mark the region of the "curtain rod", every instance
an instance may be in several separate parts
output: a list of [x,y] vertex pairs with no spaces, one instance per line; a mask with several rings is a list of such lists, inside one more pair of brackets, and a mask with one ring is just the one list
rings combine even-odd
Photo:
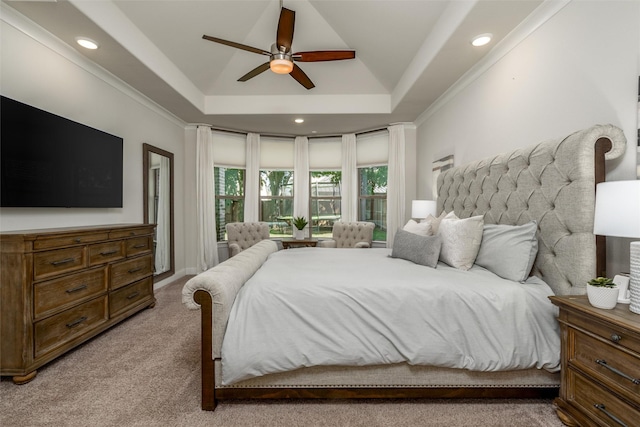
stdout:
[[[235,130],[231,129],[219,128],[206,124],[195,124],[195,126],[204,126],[208,127],[213,131],[226,132],[235,134],[246,135],[253,132]],[[363,135],[376,132],[389,130],[385,127],[379,127],[381,128],[376,128],[364,130],[359,132],[348,132],[357,135]],[[302,135],[291,135],[277,134],[259,133],[260,136],[278,138],[294,138]],[[306,137],[310,139],[340,137],[344,134],[328,134],[330,135],[308,136]]]

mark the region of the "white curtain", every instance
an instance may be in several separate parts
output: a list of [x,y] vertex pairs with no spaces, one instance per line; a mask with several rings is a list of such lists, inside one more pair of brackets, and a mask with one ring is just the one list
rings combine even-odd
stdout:
[[349,222],[358,220],[357,216],[358,212],[358,188],[356,146],[356,134],[346,134],[342,136],[342,178],[341,201],[341,221]]
[[403,125],[393,125],[388,127],[389,133],[389,150],[388,167],[387,190],[387,248],[393,247],[394,236],[398,228],[403,225],[405,214],[405,176],[404,172],[405,158],[405,134]]
[[170,240],[170,158],[163,156],[159,156],[160,161],[158,173],[158,189],[157,193],[158,197],[157,204],[158,213],[157,214],[156,237],[155,270],[156,274],[169,270],[170,266],[170,249],[169,251]]
[[197,132],[196,175],[196,189],[197,229],[197,264],[198,272],[203,272],[219,263],[216,234],[214,171],[213,150],[213,140],[212,133],[209,127],[203,126],[198,126]]
[[248,133],[246,141],[245,185],[244,218],[244,222],[255,222],[259,220],[259,186],[260,150],[260,135],[256,133]]
[[293,216],[303,216],[311,223],[309,215],[309,150],[307,137],[296,137],[294,149],[294,203]]

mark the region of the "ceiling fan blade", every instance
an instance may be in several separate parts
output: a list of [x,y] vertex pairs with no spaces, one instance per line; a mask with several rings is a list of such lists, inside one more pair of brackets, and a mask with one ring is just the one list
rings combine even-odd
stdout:
[[295,12],[291,10],[282,7],[281,12],[278,24],[276,42],[276,47],[279,51],[283,45],[286,49],[285,52],[290,52],[293,37],[295,21]]
[[302,69],[295,64],[294,65],[293,63],[294,67],[290,74],[292,77],[307,89],[311,89],[315,86],[311,80],[309,78],[302,70]]
[[207,40],[225,45],[247,51],[254,53],[270,56],[271,54],[270,52],[260,49],[246,45],[226,40],[210,36],[205,35],[204,34],[202,38]]
[[293,54],[292,56],[295,61],[304,62],[310,62],[331,61],[353,59],[355,58],[355,51],[351,50],[336,50],[334,51],[316,51],[298,52]]
[[269,69],[270,67],[270,62],[267,62],[257,67],[238,79],[238,81],[244,82],[256,76]]

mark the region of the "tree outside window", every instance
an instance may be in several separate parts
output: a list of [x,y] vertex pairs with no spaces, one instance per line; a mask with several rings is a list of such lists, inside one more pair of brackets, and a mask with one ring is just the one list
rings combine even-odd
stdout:
[[374,241],[386,241],[387,227],[386,221],[387,211],[387,166],[371,166],[373,167],[358,168],[359,190],[358,217],[360,221],[366,221],[373,222],[375,226],[373,238]]
[[341,215],[341,171],[315,171],[310,173],[310,197],[311,227],[312,237],[331,237],[333,224],[336,221],[340,221]]
[[268,222],[270,230],[270,235],[282,237],[292,235],[291,221],[293,216],[293,171],[287,170],[260,170],[260,221]]
[[226,240],[226,231],[225,227],[227,223],[236,222],[242,222],[244,219],[244,202],[245,180],[245,170],[241,169],[218,167],[214,167],[215,181],[215,193],[216,198],[215,205],[216,226],[217,238],[218,241]]

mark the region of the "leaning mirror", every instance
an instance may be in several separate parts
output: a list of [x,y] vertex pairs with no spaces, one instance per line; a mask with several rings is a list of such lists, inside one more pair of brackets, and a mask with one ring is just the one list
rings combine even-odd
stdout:
[[143,144],[143,201],[144,223],[156,224],[154,239],[154,252],[155,256],[154,267],[154,283],[174,274],[174,240],[173,211],[174,201],[173,190],[174,184],[173,173],[174,169],[173,160],[173,154],[148,144]]

